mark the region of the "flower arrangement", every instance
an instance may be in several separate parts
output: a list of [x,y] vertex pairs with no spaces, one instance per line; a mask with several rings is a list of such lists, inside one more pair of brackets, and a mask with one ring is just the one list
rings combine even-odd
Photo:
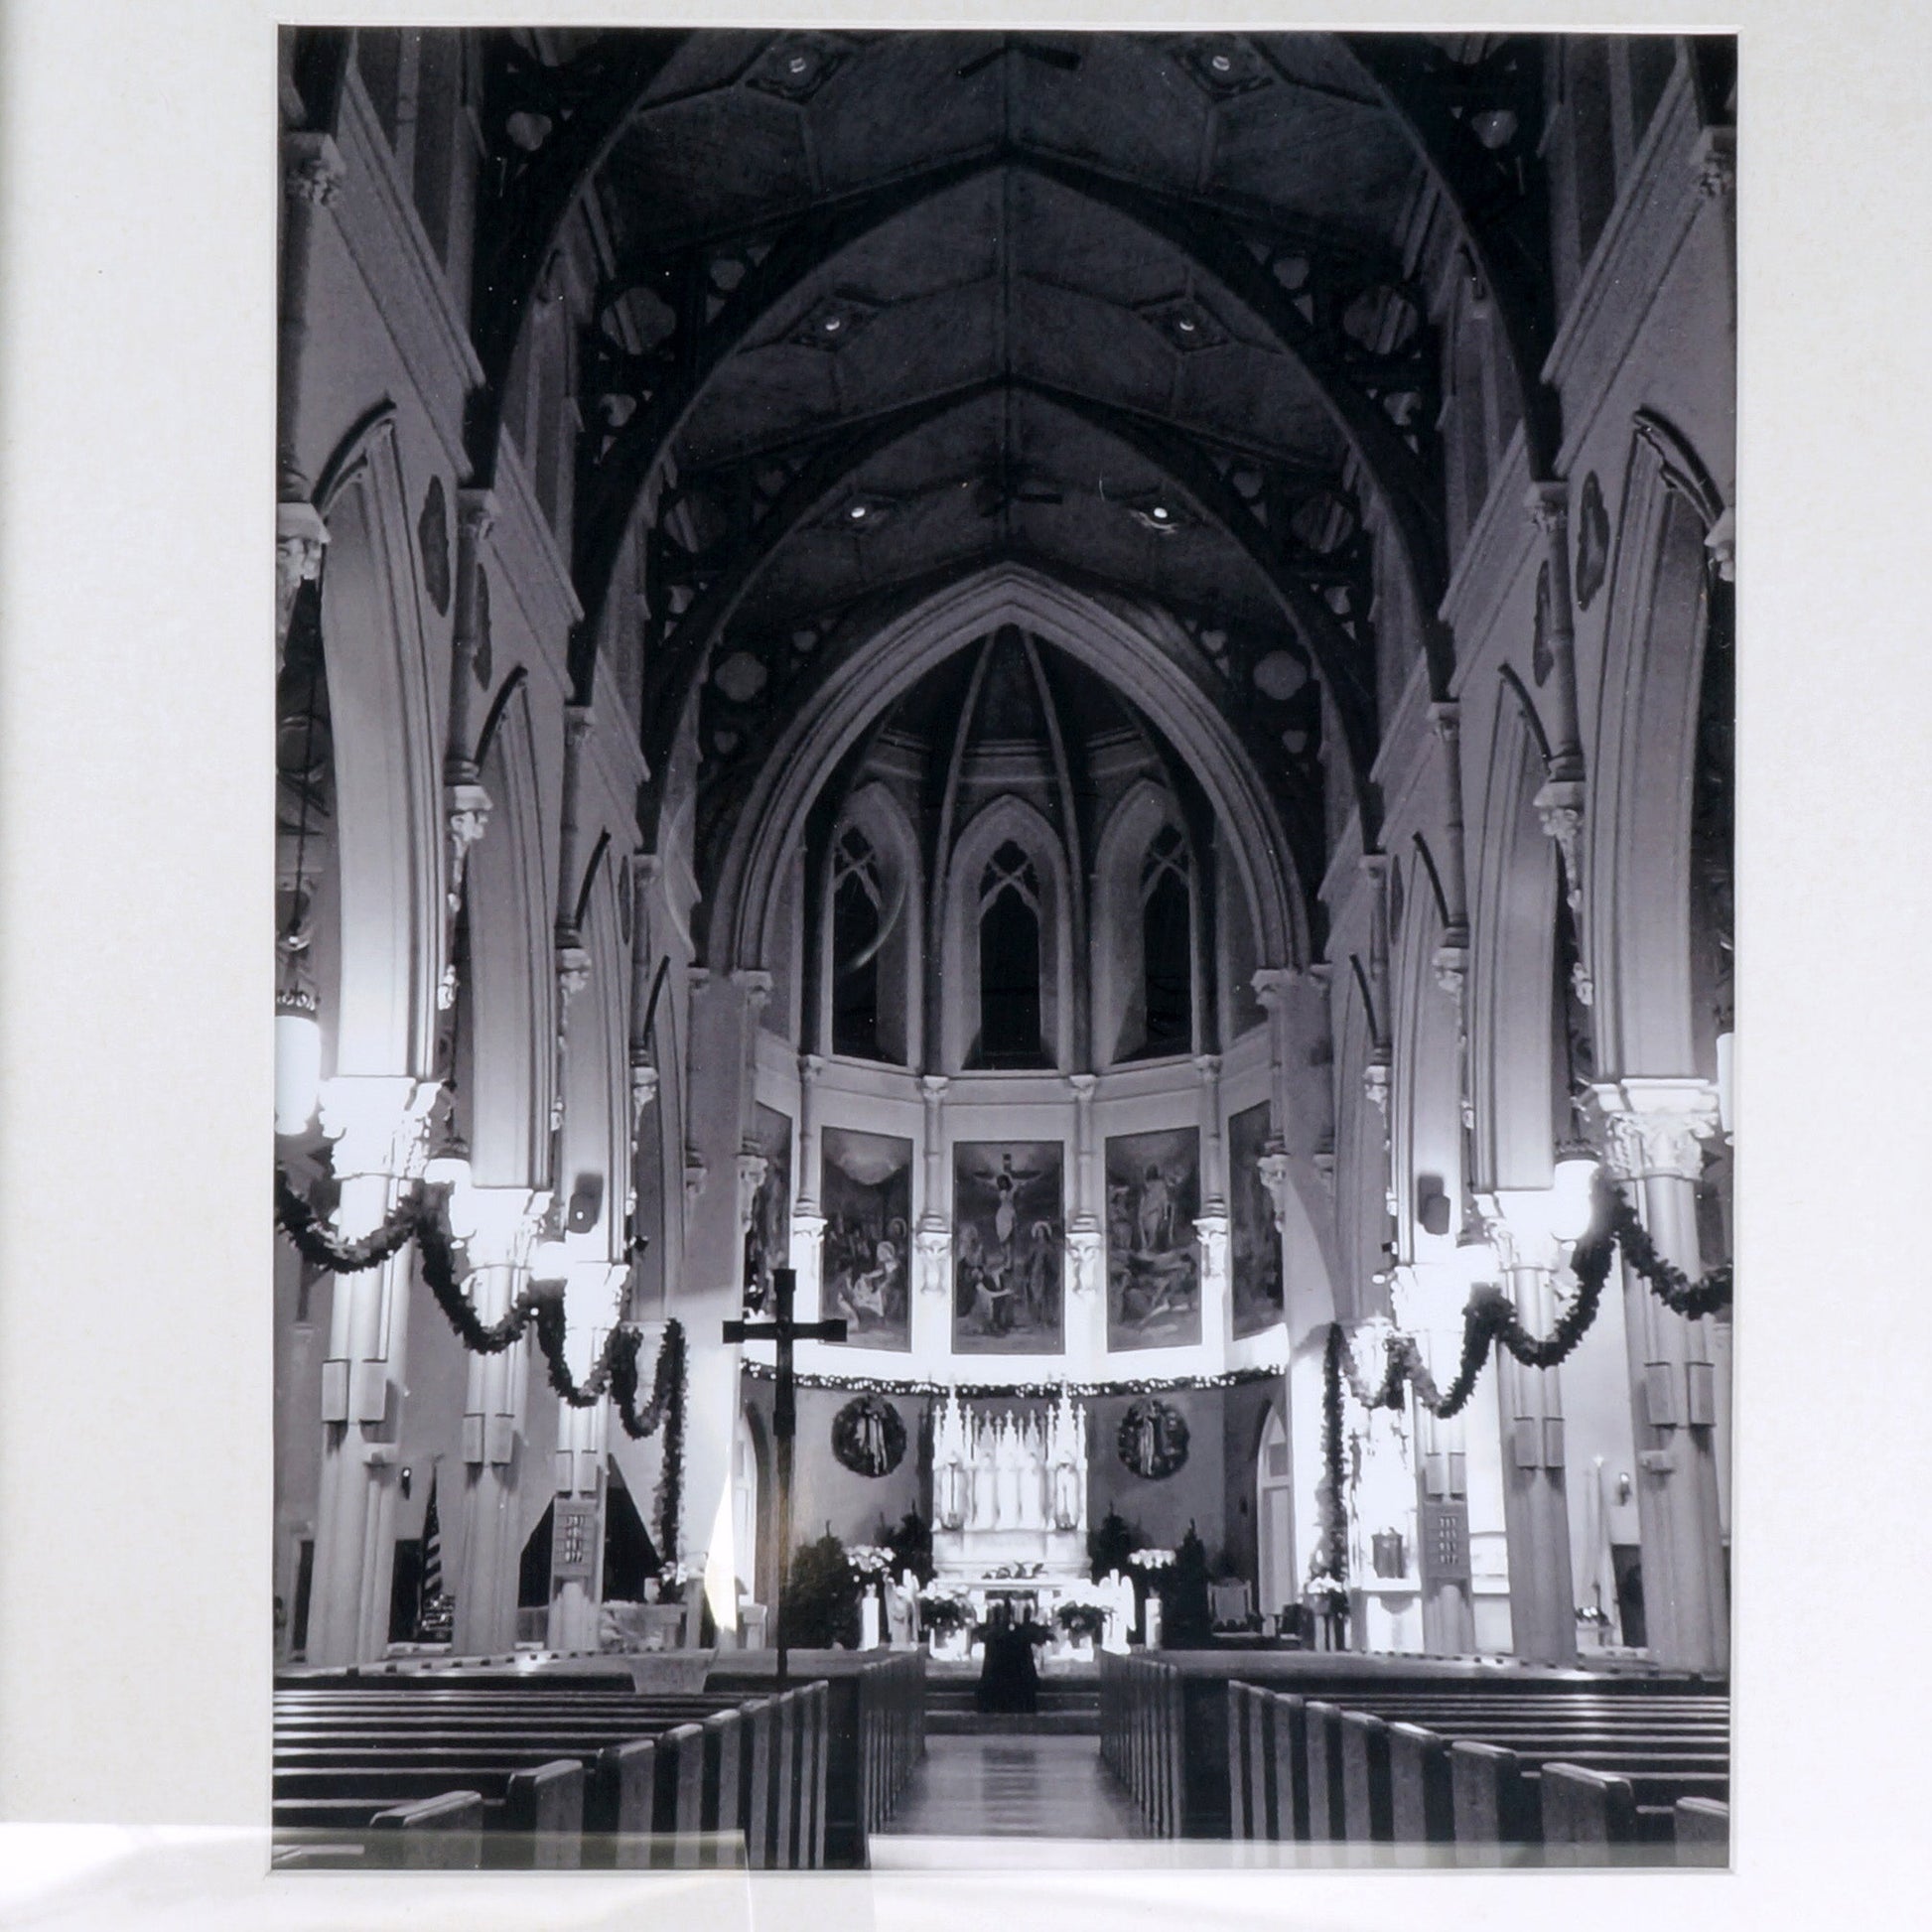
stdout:
[[1063,1593],[1054,1607],[1053,1620],[1068,1637],[1098,1640],[1103,1635],[1110,1606],[1094,1592],[1072,1588]]
[[1318,1609],[1330,1611],[1344,1610],[1348,1607],[1349,1589],[1345,1581],[1329,1573],[1318,1571],[1311,1574],[1304,1590],[1304,1598]]
[[1150,1573],[1172,1567],[1175,1553],[1171,1549],[1151,1548],[1132,1552],[1128,1558],[1129,1563],[1142,1570]]
[[870,1583],[889,1577],[894,1568],[894,1552],[889,1548],[877,1545],[853,1545],[846,1550],[847,1563],[856,1576]]
[[702,1565],[684,1560],[678,1560],[661,1567],[656,1576],[657,1601],[670,1602],[680,1600],[690,1585],[701,1580],[704,1574]]
[[972,1619],[971,1599],[960,1591],[938,1585],[929,1585],[919,1592],[917,1600],[922,1623],[927,1632],[945,1634],[963,1627]]

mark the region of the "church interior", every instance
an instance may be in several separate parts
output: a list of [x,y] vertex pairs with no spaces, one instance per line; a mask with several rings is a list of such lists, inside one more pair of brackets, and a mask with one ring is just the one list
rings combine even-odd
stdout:
[[275,1826],[291,1861],[885,1866],[998,1837],[1437,1848],[1469,1862],[1724,1863],[1729,1792],[1735,42],[1685,36],[292,28],[281,36],[276,702]]

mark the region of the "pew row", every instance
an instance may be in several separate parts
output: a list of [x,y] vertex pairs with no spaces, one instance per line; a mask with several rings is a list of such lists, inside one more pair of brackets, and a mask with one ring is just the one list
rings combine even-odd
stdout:
[[308,1682],[276,1694],[275,1812],[278,1848],[359,1848],[368,1863],[461,1864],[475,1856],[480,1864],[690,1864],[742,1857],[755,1867],[810,1865],[821,1858],[827,1698],[821,1683],[744,1699],[709,1693],[643,1697],[627,1692],[483,1684],[421,1686],[413,1695]]
[[1500,1694],[1356,1690],[1346,1704],[1232,1681],[1227,1688],[1226,1744],[1232,1838],[1290,1842],[1452,1848],[1459,1863],[1493,1863],[1506,1852],[1556,1863],[1723,1863],[1727,1855],[1728,1716],[1726,1700],[1700,1690],[1639,1700],[1591,1686],[1546,1686]]
[[[836,1868],[861,1868],[867,1863],[867,1837],[889,1820],[925,1747],[925,1652],[854,1652],[813,1650],[791,1652],[792,1673],[819,1683],[828,1698],[824,1751],[812,1774],[817,1785],[815,1863]],[[746,1697],[774,1684],[775,1657],[773,1652],[722,1653],[707,1679],[708,1692]]]

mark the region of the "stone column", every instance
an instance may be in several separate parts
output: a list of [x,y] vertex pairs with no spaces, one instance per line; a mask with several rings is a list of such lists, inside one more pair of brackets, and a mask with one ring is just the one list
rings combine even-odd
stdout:
[[[307,1653],[311,1663],[344,1664],[376,1660],[386,1648],[394,1541],[396,1452],[407,1338],[407,1301],[415,1262],[411,1246],[378,1267],[335,1277],[329,1348],[322,1377],[323,1446]],[[429,1115],[441,1089],[437,1083],[401,1076],[339,1076],[324,1084],[320,1116],[341,1193],[332,1224],[339,1238],[356,1239],[378,1228],[423,1168]]]
[[485,833],[492,800],[480,783],[475,755],[473,713],[480,634],[479,581],[483,571],[483,552],[496,512],[495,498],[490,491],[468,488],[458,490],[458,530],[452,659],[444,774],[444,797],[448,852],[447,903],[452,926],[461,902],[468,854]]
[[[1562,1665],[1576,1659],[1575,1597],[1565,1468],[1565,1451],[1560,1370],[1527,1369],[1505,1350],[1496,1351],[1513,1642],[1516,1655],[1525,1662]],[[1548,1335],[1557,1318],[1554,1279],[1558,1248],[1546,1230],[1541,1197],[1509,1193],[1481,1197],[1487,1231],[1497,1250],[1506,1288],[1524,1327],[1534,1336]]]
[[1546,781],[1532,801],[1547,835],[1557,842],[1563,859],[1566,896],[1576,927],[1579,950],[1575,986],[1582,1003],[1589,1005],[1593,996],[1585,926],[1584,837],[1586,789],[1575,655],[1574,611],[1569,551],[1567,483],[1544,481],[1531,483],[1524,499],[1533,525],[1542,537],[1549,591],[1547,643],[1552,663],[1549,677],[1552,735]]
[[919,1085],[924,1105],[923,1142],[924,1174],[922,1207],[915,1235],[918,1292],[950,1297],[951,1222],[947,1211],[949,1192],[946,1181],[943,1102],[949,1083],[947,1076],[936,1074],[920,1075]]
[[[1717,1468],[1718,1370],[1709,1317],[1691,1320],[1670,1311],[1625,1261],[1625,1321],[1630,1361],[1646,1636],[1657,1661],[1668,1668],[1725,1672],[1728,1663],[1728,1615]],[[1703,1272],[1696,1216],[1696,1182],[1702,1171],[1702,1140],[1719,1130],[1716,1088],[1699,1078],[1627,1078],[1594,1086],[1591,1094],[1604,1120],[1611,1172],[1631,1184],[1634,1203],[1660,1256],[1695,1280]]]
[[1445,799],[1444,816],[1446,849],[1441,879],[1449,915],[1432,964],[1438,983],[1455,998],[1460,996],[1467,965],[1469,941],[1465,819],[1459,742],[1459,706],[1452,702],[1432,704],[1429,716],[1442,750]]
[[791,1264],[797,1273],[795,1309],[799,1319],[815,1319],[821,1311],[822,1268],[822,1241],[827,1222],[820,1205],[821,1157],[818,1082],[825,1064],[823,1056],[810,1052],[799,1055],[798,1179],[790,1227]]
[[301,585],[318,578],[329,533],[311,500],[312,484],[301,468],[299,444],[304,364],[309,328],[309,294],[317,214],[337,202],[344,176],[344,160],[332,136],[315,132],[292,132],[282,135],[284,193],[279,279],[277,424],[278,471],[277,545],[277,672],[281,669],[294,603]]
[[[574,1407],[559,1396],[557,1442],[553,1459],[554,1502],[551,1592],[546,1642],[553,1651],[589,1650],[597,1648],[601,1611],[606,1487],[604,1474],[611,1409],[608,1399],[587,1407]],[[623,1265],[595,1261],[571,1265],[566,1295],[566,1359],[574,1379],[584,1382],[616,1320],[621,1319],[627,1271]]]
[[[1203,1340],[1228,1335],[1231,1321],[1230,1223],[1220,1092],[1221,1056],[1203,1053],[1193,1061],[1200,1079],[1201,1204],[1194,1221],[1200,1260]],[[1209,1331],[1209,1311],[1216,1311],[1217,1330]]]
[[[453,1587],[455,1601],[453,1651],[460,1656],[508,1651],[515,1642],[518,1575],[522,1539],[519,1497],[523,1474],[523,1439],[531,1344],[527,1334],[499,1354],[469,1354],[461,1447],[466,1475],[462,1502],[463,1534]],[[449,1208],[452,1235],[463,1245],[470,1270],[467,1290],[482,1322],[500,1320],[527,1284],[532,1243],[549,1201],[549,1193],[521,1187],[456,1187]]]

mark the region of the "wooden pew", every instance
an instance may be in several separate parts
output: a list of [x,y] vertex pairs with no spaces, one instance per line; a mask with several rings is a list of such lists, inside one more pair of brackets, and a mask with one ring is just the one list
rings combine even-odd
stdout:
[[[585,1785],[596,1863],[646,1863],[650,1832],[664,1836],[675,1863],[696,1863],[704,1844],[721,1850],[745,1828],[741,1791],[764,1783],[765,1767],[735,1701],[713,1695],[641,1699],[633,1694],[541,1693],[436,1687],[414,1698],[301,1687],[277,1698],[277,1815],[284,1822],[324,1818],[352,1830],[367,1824],[354,1816],[348,1794],[377,1777],[389,1787],[389,1796],[414,1796],[424,1784],[451,1790],[464,1782],[451,1774],[469,1764],[491,1778],[527,1767],[532,1756],[573,1761]],[[536,1843],[545,1859],[558,1857],[552,1800]]]
[[453,1791],[431,1799],[376,1812],[370,1821],[370,1863],[387,1867],[419,1869],[480,1869],[483,1860],[483,1799],[477,1791]]
[[[1636,1779],[1639,1836],[1656,1840],[1659,1805],[1677,1790],[1721,1794],[1728,1764],[1727,1705],[1724,1697],[1603,1695],[1592,1690],[1523,1689],[1497,1693],[1378,1691],[1342,1703],[1248,1687],[1228,1691],[1227,1747],[1231,1829],[1252,1837],[1318,1838],[1411,1845],[1487,1842],[1490,1847],[1541,1841],[1537,1770],[1544,1761],[1582,1761],[1585,1769]],[[1479,1751],[1463,1766],[1460,1831],[1449,1746],[1455,1736],[1513,1751],[1512,1778],[1486,1772]]]
[[1674,1809],[1674,1835],[1679,1865],[1727,1866],[1729,1858],[1729,1809],[1727,1803],[1706,1798],[1686,1797],[1677,1800]]

